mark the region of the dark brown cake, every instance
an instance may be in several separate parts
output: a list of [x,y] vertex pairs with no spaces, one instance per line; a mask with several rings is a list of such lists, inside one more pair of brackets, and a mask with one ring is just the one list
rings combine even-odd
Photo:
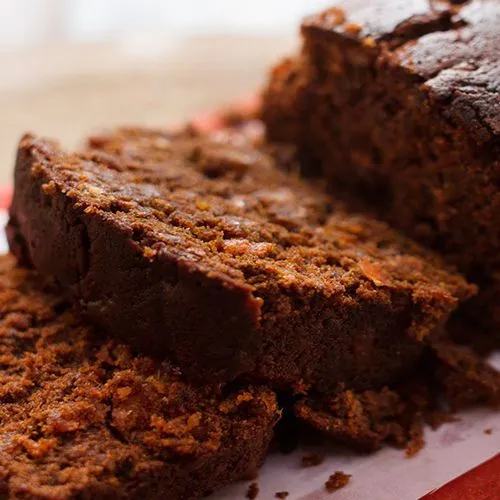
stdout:
[[500,257],[500,3],[496,0],[434,1],[420,0],[348,0],[342,5],[306,19],[302,27],[304,43],[301,54],[275,67],[265,96],[263,114],[271,139],[291,141],[298,145],[304,172],[326,174],[333,189],[358,207],[362,199],[366,208],[375,211],[392,225],[440,252],[485,289],[468,310],[477,325],[500,326],[500,310],[498,304]]
[[254,475],[265,455],[278,414],[275,395],[265,388],[250,385],[240,388],[196,389],[185,383],[177,370],[146,357],[133,355],[126,346],[102,339],[75,317],[67,303],[33,272],[15,268],[13,257],[3,256],[0,260],[0,359],[0,494],[2,498],[59,500],[81,498],[189,499],[198,498],[228,483]]
[[390,386],[377,391],[371,390],[358,392],[345,390],[326,396],[316,394],[297,399],[294,406],[294,412],[298,418],[341,442],[365,451],[373,451],[388,443],[405,448],[408,456],[414,456],[424,445],[424,422],[434,427],[454,420],[453,412],[480,404],[498,408],[500,401],[500,373],[467,347],[457,345],[444,338],[432,343],[424,363],[414,377],[397,381]]
[[54,277],[77,297],[87,315],[95,322],[149,354],[171,357],[192,379],[211,383],[245,373],[272,385],[302,392],[313,389],[326,394],[342,384],[357,389],[378,387],[413,371],[419,364],[429,336],[433,339],[459,301],[474,292],[460,277],[441,268],[441,261],[376,221],[346,213],[342,207],[296,179],[281,172],[270,157],[233,136],[217,134],[217,140],[198,137],[174,139],[162,132],[131,129],[91,140],[92,152],[68,155],[49,142],[28,136],[21,142],[16,170],[15,193],[8,230],[11,247],[18,257]]

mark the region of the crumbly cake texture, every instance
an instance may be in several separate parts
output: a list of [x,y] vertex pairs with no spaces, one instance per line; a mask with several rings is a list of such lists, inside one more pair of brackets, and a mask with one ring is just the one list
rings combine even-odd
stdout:
[[273,427],[279,415],[274,393],[266,388],[250,385],[240,388],[194,388],[183,381],[177,369],[143,356],[133,355],[128,347],[103,339],[77,319],[65,299],[32,271],[16,268],[12,256],[2,256],[0,260],[0,348],[2,368],[0,376],[0,497],[22,499],[117,498],[179,499],[198,498],[228,483],[254,475],[266,454]]
[[325,487],[328,492],[332,493],[347,486],[350,481],[352,476],[341,471],[335,471],[334,474],[330,475],[329,479],[325,483]]
[[90,140],[93,151],[68,155],[51,142],[27,136],[21,142],[16,170],[15,192],[8,232],[11,249],[19,259],[52,276],[78,299],[83,310],[94,322],[131,343],[141,351],[157,356],[170,356],[190,379],[213,382],[245,374],[269,383],[272,387],[329,393],[341,384],[354,389],[378,388],[415,370],[421,360],[429,337],[434,337],[460,301],[475,292],[461,277],[442,268],[441,261],[380,223],[365,217],[349,214],[337,203],[296,178],[281,171],[269,154],[249,146],[239,134],[174,138],[160,131],[126,129]]
[[298,418],[340,442],[364,451],[376,450],[386,443],[405,448],[408,457],[415,455],[424,445],[424,423],[434,428],[454,420],[454,413],[459,410],[482,404],[497,408],[500,403],[500,374],[469,348],[452,343],[445,337],[432,344],[431,349],[415,377],[377,391],[372,390],[360,392],[345,390],[329,396],[311,395],[295,401],[294,412]]
[[500,311],[498,307],[498,271],[500,267],[500,195],[499,191],[500,153],[500,4],[497,0],[444,1],[412,0],[349,0],[340,5],[306,19],[302,26],[303,48],[300,54],[281,63],[274,70],[264,98],[263,113],[270,139],[294,142],[298,146],[303,172],[314,174],[321,172],[327,177],[333,190],[348,199],[351,204],[373,210],[393,226],[440,252],[485,290],[466,312],[474,326],[500,326]]

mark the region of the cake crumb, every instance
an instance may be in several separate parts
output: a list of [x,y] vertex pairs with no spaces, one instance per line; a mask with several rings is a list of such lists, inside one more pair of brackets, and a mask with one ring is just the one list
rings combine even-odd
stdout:
[[365,37],[363,41],[363,45],[370,48],[375,48],[376,46],[376,42],[374,38],[372,37]]
[[409,440],[405,450],[407,458],[411,458],[415,456],[425,445],[424,434],[424,428],[422,422],[416,422],[411,428],[409,434]]
[[329,477],[329,479],[325,483],[325,487],[328,492],[331,493],[344,487],[349,483],[352,476],[341,471],[337,471]]
[[354,23],[348,23],[344,25],[344,29],[346,33],[356,36],[362,31],[362,27],[358,24]]
[[250,500],[252,500],[256,499],[259,493],[259,487],[257,482],[252,482],[254,483],[251,483],[247,491],[246,497]]
[[425,440],[424,442],[423,436],[420,436],[416,438],[411,440],[408,444],[405,450],[406,457],[408,458],[412,458],[416,455],[422,450],[425,445]]
[[287,491],[280,491],[282,492],[278,492],[275,494],[275,498],[282,499],[284,499],[288,497],[289,496],[289,492]]
[[322,20],[326,22],[331,26],[338,26],[344,24],[346,20],[346,16],[344,10],[338,7],[333,7],[324,11],[321,15]]
[[484,434],[489,435],[491,435],[493,433],[493,429],[489,428],[488,428],[484,430]]
[[303,468],[317,466],[323,463],[325,456],[319,453],[309,453],[305,455],[301,458],[302,467],[305,467]]

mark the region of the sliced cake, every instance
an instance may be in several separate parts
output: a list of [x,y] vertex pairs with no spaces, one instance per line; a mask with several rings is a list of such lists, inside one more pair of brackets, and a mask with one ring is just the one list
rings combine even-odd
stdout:
[[334,192],[348,200],[351,205],[375,212],[395,227],[438,251],[483,289],[468,311],[476,331],[479,325],[500,328],[500,309],[498,302],[500,259],[500,31],[500,3],[495,0],[448,1],[354,0],[345,2],[306,19],[302,25],[303,47],[300,54],[279,64],[273,72],[264,100],[263,115],[270,139],[291,142],[298,146],[303,173],[325,175]]
[[414,371],[421,361],[429,338],[436,338],[452,311],[475,291],[460,276],[444,268],[441,260],[374,220],[346,212],[342,205],[295,177],[285,174],[273,158],[235,134],[218,133],[213,137],[173,137],[162,131],[130,129],[92,139],[90,151],[70,155],[51,142],[28,135],[21,141],[16,169],[15,192],[8,232],[11,248],[20,261],[30,263],[70,291],[90,320],[144,352],[157,358],[170,357],[191,380],[211,383],[245,374],[279,388],[328,393],[341,385],[356,389],[380,387]]
[[188,385],[171,365],[133,354],[128,347],[106,339],[77,319],[67,301],[33,271],[17,268],[12,256],[1,256],[0,261],[0,402],[0,494],[2,498],[60,500],[80,498],[175,499],[181,500],[199,498],[228,483],[254,476],[266,453],[279,414],[274,393],[263,387],[247,385],[198,389]]

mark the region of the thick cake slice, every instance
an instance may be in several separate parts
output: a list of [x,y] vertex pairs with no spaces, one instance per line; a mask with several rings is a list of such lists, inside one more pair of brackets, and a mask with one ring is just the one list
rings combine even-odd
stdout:
[[500,326],[498,300],[500,260],[500,52],[500,3],[495,0],[450,1],[404,0],[354,0],[306,19],[302,26],[304,44],[300,55],[275,67],[264,101],[263,114],[271,139],[291,141],[298,145],[304,172],[325,174],[334,190],[357,205],[363,200],[365,209],[374,210],[392,225],[440,252],[485,289],[471,310],[477,324]]
[[173,139],[166,133],[144,130],[124,130],[91,141],[94,151],[68,155],[52,143],[28,136],[22,140],[16,169],[15,193],[8,230],[11,247],[18,257],[53,277],[72,292],[92,320],[149,354],[159,357],[171,356],[184,372],[197,381],[212,382],[248,373],[274,386],[305,391],[311,388],[325,394],[342,384],[355,388],[377,387],[412,372],[421,360],[428,336],[435,336],[459,302],[475,291],[459,276],[445,270],[439,260],[376,221],[344,212],[341,206],[294,177],[285,175],[268,155],[249,146],[238,134]]
[[0,259],[0,402],[0,494],[1,498],[57,499],[91,498],[182,499],[198,498],[226,484],[255,474],[266,453],[274,425],[279,415],[274,393],[262,387],[248,385],[241,388],[196,389],[185,383],[177,370],[146,357],[133,355],[128,347],[107,341],[76,319],[67,303],[32,271],[16,268],[12,257],[3,255]]

